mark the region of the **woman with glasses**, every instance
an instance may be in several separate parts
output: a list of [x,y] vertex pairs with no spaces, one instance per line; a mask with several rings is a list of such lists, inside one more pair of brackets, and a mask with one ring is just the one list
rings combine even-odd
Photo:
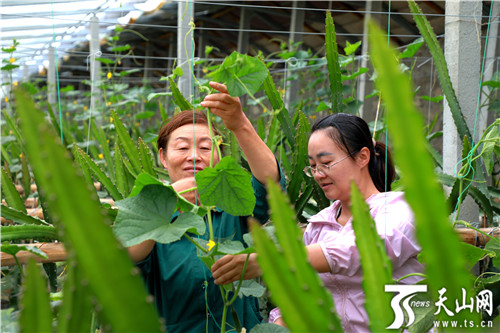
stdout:
[[[390,154],[383,143],[373,141],[368,126],[364,120],[354,115],[339,113],[328,116],[320,120],[313,126],[308,145],[309,165],[303,170],[309,177],[313,177],[323,190],[328,199],[335,200],[331,206],[311,217],[303,237],[311,264],[318,271],[323,282],[331,293],[345,332],[368,332],[368,317],[364,307],[365,296],[362,287],[363,274],[352,225],[352,213],[350,207],[350,191],[351,181],[355,182],[369,206],[371,214],[375,221],[378,233],[385,242],[387,253],[393,263],[393,278],[398,279],[408,274],[423,272],[423,267],[417,259],[420,249],[415,236],[414,217],[401,192],[390,192],[395,173]],[[278,308],[271,310],[270,322],[286,326]],[[421,279],[415,275],[401,280],[402,284],[413,284]]]

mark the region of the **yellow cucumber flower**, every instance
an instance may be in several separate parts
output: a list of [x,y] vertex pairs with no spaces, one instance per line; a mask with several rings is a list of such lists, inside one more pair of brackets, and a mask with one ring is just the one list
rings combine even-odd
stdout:
[[208,241],[207,245],[209,252],[216,244],[213,240],[209,240],[209,243]]

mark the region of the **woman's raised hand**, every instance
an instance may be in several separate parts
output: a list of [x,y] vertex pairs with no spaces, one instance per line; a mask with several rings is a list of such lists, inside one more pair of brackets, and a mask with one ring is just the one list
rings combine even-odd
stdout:
[[221,118],[227,128],[232,131],[239,129],[241,125],[245,123],[246,117],[243,112],[240,100],[238,97],[231,97],[228,93],[227,87],[223,84],[211,81],[208,85],[221,93],[218,93],[207,95],[201,103],[202,106],[209,108],[211,112],[215,114]]
[[279,182],[280,178],[279,168],[273,153],[262,139],[258,135],[250,121],[243,112],[239,97],[232,97],[228,94],[227,87],[222,84],[214,82],[209,82],[210,86],[221,93],[207,95],[201,104],[222,119],[226,127],[233,132],[241,149],[246,157],[252,173],[259,182],[265,185],[270,176],[275,182]]

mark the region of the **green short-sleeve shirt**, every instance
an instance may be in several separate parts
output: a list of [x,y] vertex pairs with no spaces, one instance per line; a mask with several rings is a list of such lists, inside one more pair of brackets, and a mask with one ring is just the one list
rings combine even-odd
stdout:
[[[144,260],[138,263],[143,275],[148,290],[154,297],[159,314],[164,319],[168,332],[220,332],[223,308],[223,303],[219,287],[214,284],[211,272],[201,261],[197,256],[197,248],[184,237],[178,241],[168,244],[156,243],[150,255]],[[223,241],[229,239],[243,241],[242,235],[248,232],[247,217],[233,216],[218,209],[212,213],[212,221],[216,240]],[[253,297],[238,298],[233,304],[242,325],[248,331],[254,326],[262,321],[257,299]],[[254,217],[262,223],[266,222],[268,218],[268,206],[266,198],[267,192],[265,187],[252,176],[252,184],[256,198],[256,205],[253,213]],[[234,325],[230,311],[227,316],[228,325]],[[280,170],[282,188],[285,188],[285,179]],[[204,236],[193,236],[209,240],[208,229]]]

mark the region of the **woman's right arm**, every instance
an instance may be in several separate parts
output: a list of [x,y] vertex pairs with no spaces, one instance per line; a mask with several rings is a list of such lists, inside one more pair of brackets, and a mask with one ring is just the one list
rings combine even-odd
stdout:
[[277,318],[274,322],[274,324],[282,326],[287,327],[285,322],[284,321],[282,317]]
[[270,323],[274,323],[274,324],[286,327],[286,324],[283,319],[282,316],[280,308],[275,308],[270,311],[269,316],[268,322]]
[[147,240],[141,243],[127,248],[129,254],[134,263],[137,263],[145,259],[151,252],[155,244],[155,240]]
[[306,246],[307,253],[309,262],[318,273],[327,273],[331,272],[331,270],[329,264],[321,247],[319,243],[317,243]]

